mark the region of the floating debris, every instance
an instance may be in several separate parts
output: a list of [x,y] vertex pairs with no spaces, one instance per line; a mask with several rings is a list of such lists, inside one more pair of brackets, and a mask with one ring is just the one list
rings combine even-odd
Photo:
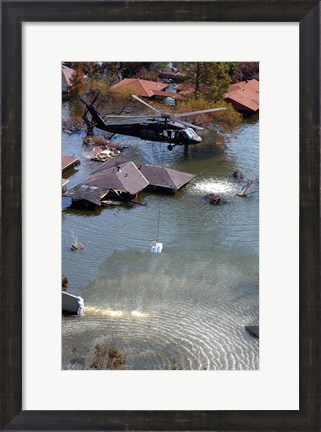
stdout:
[[236,194],[236,196],[241,197],[245,197],[249,194],[254,193],[259,191],[257,190],[249,192],[247,192],[248,190],[257,179],[259,178],[255,177],[253,179],[249,180],[245,186],[240,192]]
[[62,125],[62,129],[64,133],[70,134],[74,133],[79,132],[84,128],[85,124],[82,118],[81,117],[77,117],[75,116],[63,121]]
[[83,250],[85,248],[84,244],[81,243],[78,239],[78,238],[72,230],[70,233],[70,234],[73,240],[73,242],[71,246],[71,250],[73,251],[77,251],[78,249]]
[[81,243],[74,242],[71,246],[71,250],[74,251],[79,250],[77,249],[83,250],[85,248],[83,244]]
[[62,276],[62,291],[65,291],[63,292],[67,291],[68,285],[68,278],[66,276]]
[[241,171],[239,169],[235,169],[232,174],[233,177],[239,180],[243,179],[243,175]]
[[71,246],[71,250],[74,251],[78,250],[78,244],[77,243],[73,243]]
[[85,145],[104,146],[108,146],[109,142],[110,142],[109,140],[102,136],[97,136],[93,135],[95,136],[88,136],[83,139],[83,144]]
[[96,151],[91,159],[92,160],[101,162],[105,162],[108,160],[112,159],[116,156],[120,154],[120,151],[116,149],[110,149],[108,148],[104,150],[100,150]]
[[220,195],[214,194],[212,193],[207,195],[204,197],[208,200],[210,204],[218,205],[221,204],[226,203],[227,201],[225,198]]

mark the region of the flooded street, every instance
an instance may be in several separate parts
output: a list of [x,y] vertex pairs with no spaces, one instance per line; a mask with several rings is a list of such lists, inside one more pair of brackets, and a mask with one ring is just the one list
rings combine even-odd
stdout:
[[[71,199],[62,198],[62,273],[69,278],[68,292],[83,297],[85,302],[85,315],[62,318],[62,369],[88,367],[90,354],[97,343],[114,346],[126,356],[126,369],[150,370],[165,369],[251,370],[259,368],[259,342],[244,330],[244,325],[257,325],[259,321],[259,193],[254,193],[244,198],[235,197],[249,179],[259,175],[259,121],[256,117],[244,121],[236,136],[228,139],[225,145],[215,145],[213,133],[204,134],[202,143],[185,151],[183,147],[177,147],[171,152],[166,149],[166,145],[118,135],[114,137],[115,142],[129,147],[118,157],[138,162],[162,165],[196,175],[191,181],[174,196],[145,192],[137,198],[147,205],[133,207],[119,206],[82,210],[71,208]],[[91,153],[82,143],[85,132],[72,134],[62,134],[62,155],[77,155],[82,163],[69,173],[68,189],[83,180],[100,163],[89,160]],[[150,245],[157,235],[158,219],[159,223],[159,238],[164,246],[161,255],[150,254]],[[212,192],[223,195],[227,202],[221,205],[211,205],[203,196]],[[85,245],[85,249],[72,252],[70,248],[74,236]],[[68,118],[72,102],[64,102],[63,117]],[[244,180],[237,180],[231,175],[236,168],[244,174]]]

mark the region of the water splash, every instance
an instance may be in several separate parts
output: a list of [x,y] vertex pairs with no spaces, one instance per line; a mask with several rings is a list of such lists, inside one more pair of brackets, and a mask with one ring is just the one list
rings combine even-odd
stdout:
[[113,310],[109,308],[105,308],[93,306],[86,306],[85,309],[85,313],[88,317],[88,315],[92,315],[109,316],[114,318],[121,317],[124,315],[124,312],[123,312],[119,310]]
[[101,316],[105,316],[113,318],[119,318],[123,317],[130,318],[130,317],[137,318],[143,318],[148,317],[151,315],[149,313],[143,312],[136,310],[130,312],[118,310],[113,310],[109,308],[104,308],[93,306],[86,306],[85,311],[85,313],[88,317],[90,315]]
[[200,181],[194,184],[192,188],[192,191],[196,193],[214,193],[227,194],[234,193],[236,190],[236,185],[226,180],[219,180],[211,178],[206,180]]
[[145,313],[138,311],[134,310],[136,311],[132,311],[131,313],[131,317],[132,316],[136,318],[142,318],[147,317],[151,314]]
[[108,310],[103,311],[102,315],[106,315],[113,318],[118,318],[123,316],[125,314],[122,311],[118,310],[112,310],[106,309]]

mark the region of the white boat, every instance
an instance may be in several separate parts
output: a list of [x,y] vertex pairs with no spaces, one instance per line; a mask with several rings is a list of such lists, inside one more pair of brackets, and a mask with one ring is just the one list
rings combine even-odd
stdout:
[[73,295],[66,292],[62,291],[62,311],[79,315],[83,315],[84,311],[84,301],[82,297]]

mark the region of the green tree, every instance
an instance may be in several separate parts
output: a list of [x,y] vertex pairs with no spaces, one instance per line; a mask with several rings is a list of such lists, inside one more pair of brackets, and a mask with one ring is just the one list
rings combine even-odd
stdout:
[[184,63],[180,65],[185,69],[186,69],[190,78],[190,84],[192,84],[194,89],[194,98],[197,99],[202,98],[212,102],[216,102],[223,99],[223,97],[232,81],[230,74],[230,63],[224,62],[195,62],[193,63]]
[[230,74],[232,78],[233,83],[253,79],[255,76],[259,71],[259,62],[240,62],[238,63],[233,63],[233,66],[230,71]]

